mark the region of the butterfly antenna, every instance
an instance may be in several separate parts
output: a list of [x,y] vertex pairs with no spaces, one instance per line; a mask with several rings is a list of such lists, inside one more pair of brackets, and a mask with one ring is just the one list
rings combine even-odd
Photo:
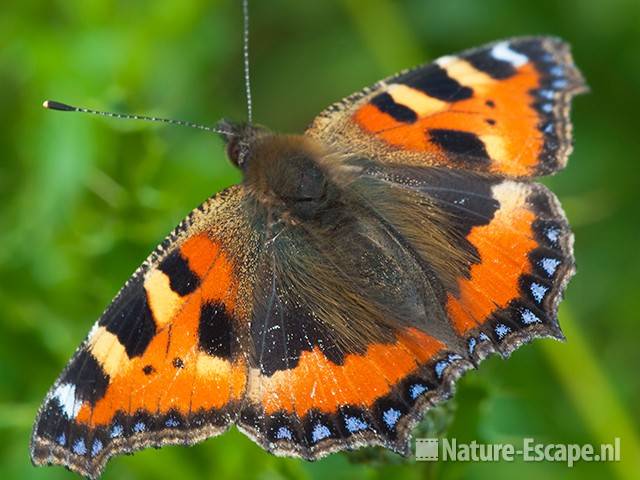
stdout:
[[243,0],[243,47],[244,69],[245,84],[247,104],[248,123],[252,123],[252,100],[250,80],[249,50],[249,4],[248,0]]
[[43,107],[47,109],[70,112],[78,112],[109,117],[123,119],[138,120],[163,123],[194,128],[210,132],[231,136],[236,134],[229,131],[181,120],[176,120],[150,116],[116,113],[112,112],[100,111],[81,107],[77,107],[56,101],[50,100],[43,101]]

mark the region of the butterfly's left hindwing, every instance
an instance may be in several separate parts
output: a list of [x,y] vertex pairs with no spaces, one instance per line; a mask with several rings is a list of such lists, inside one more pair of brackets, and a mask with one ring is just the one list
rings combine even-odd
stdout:
[[193,443],[225,431],[237,416],[247,380],[247,367],[240,343],[250,307],[243,302],[244,289],[251,286],[251,272],[243,267],[256,250],[255,233],[248,225],[243,187],[233,187],[211,199],[193,212],[149,258],[127,283],[93,328],[45,399],[34,428],[31,447],[32,460],[37,464],[52,463],[61,464],[88,477],[97,477],[111,456],[145,447],[176,443]]
[[558,39],[549,37],[521,37],[490,44],[455,55],[442,57],[431,63],[388,78],[329,107],[314,120],[306,133],[343,152],[347,152],[398,164],[437,166],[492,173],[496,175],[521,178],[550,174],[564,167],[572,147],[569,111],[571,98],[586,88],[580,72],[575,67],[567,44]]

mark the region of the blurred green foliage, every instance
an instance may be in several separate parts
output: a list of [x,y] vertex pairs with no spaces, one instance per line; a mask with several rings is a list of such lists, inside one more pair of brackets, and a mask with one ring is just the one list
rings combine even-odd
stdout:
[[[235,430],[191,448],[171,447],[111,460],[104,478],[172,479],[176,478],[337,479],[437,479],[639,478],[640,351],[638,347],[640,240],[638,207],[640,135],[640,3],[636,0],[513,1],[509,0],[329,0],[321,2],[255,1],[252,6],[251,53],[255,119],[277,130],[298,132],[326,105],[397,70],[448,53],[512,35],[548,33],[568,39],[593,92],[574,101],[576,148],[566,171],[546,181],[560,197],[576,233],[576,254],[579,272],[570,285],[560,317],[569,342],[538,341],[516,352],[507,363],[493,357],[461,381],[447,421],[430,418],[447,437],[488,442],[519,442],[527,435],[546,442],[599,443],[621,436],[623,461],[615,464],[580,463],[571,469],[560,463],[421,463],[398,459],[378,461],[380,454],[334,455],[315,463],[271,457]],[[47,97],[95,108],[169,116],[211,123],[223,116],[245,119],[241,48],[241,9],[238,1],[172,0],[5,0],[0,10],[0,277],[0,478],[71,478],[62,468],[34,469],[28,459],[28,441],[35,412],[45,393],[95,319],[141,260],[192,207],[240,177],[225,159],[219,138],[198,131],[44,111],[39,105]]]

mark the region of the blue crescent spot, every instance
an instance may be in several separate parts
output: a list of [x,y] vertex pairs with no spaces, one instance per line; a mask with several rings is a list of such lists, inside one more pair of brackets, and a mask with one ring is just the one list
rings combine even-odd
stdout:
[[110,433],[110,437],[112,438],[116,438],[122,435],[123,431],[123,429],[122,425],[118,424],[114,424],[112,428]]
[[568,82],[566,80],[562,79],[557,79],[552,82],[552,87],[557,89],[561,89],[565,88],[568,84]]
[[290,429],[286,427],[282,426],[277,430],[276,434],[276,438],[279,439],[286,439],[291,440],[292,438],[292,433]]
[[557,268],[560,264],[560,260],[553,258],[543,258],[540,262],[540,264],[545,271],[550,278],[554,275]]
[[346,428],[353,433],[359,431],[364,430],[368,428],[368,423],[360,418],[353,416],[344,416]]
[[503,324],[497,324],[495,328],[495,332],[497,336],[501,339],[505,337],[511,330],[509,327]]
[[549,70],[549,73],[553,76],[559,77],[563,76],[565,72],[563,67],[559,65],[556,65]]
[[74,443],[72,447],[72,450],[75,454],[80,455],[84,455],[88,452],[87,451],[84,439],[79,439],[74,442]]
[[165,421],[165,425],[170,428],[173,428],[179,426],[179,421],[176,419],[172,417],[170,417]]
[[92,446],[92,450],[91,452],[92,456],[96,456],[102,449],[103,448],[103,444],[100,439],[95,439],[93,444]]
[[383,420],[390,429],[392,429],[400,418],[401,413],[398,409],[390,408],[383,413]]
[[413,400],[417,399],[422,393],[428,390],[427,386],[417,383],[412,385],[411,386],[409,390],[410,395]]
[[477,340],[475,338],[471,337],[468,341],[468,349],[470,354],[474,354],[473,353],[477,344]]
[[312,439],[314,444],[323,439],[331,436],[331,433],[328,427],[319,423],[314,426],[312,433]]
[[538,93],[541,97],[546,99],[551,100],[553,99],[555,94],[553,90],[543,89],[541,90],[539,90]]
[[559,229],[554,227],[549,227],[551,228],[546,229],[545,234],[548,240],[554,244],[556,244],[558,240],[560,233]]
[[534,323],[538,323],[542,321],[532,312],[528,309],[524,309],[521,313],[521,318],[523,323],[527,325]]
[[531,283],[530,290],[536,302],[539,303],[543,300],[545,295],[548,290],[548,288],[547,287],[536,282],[532,282],[534,283]]
[[61,433],[56,439],[56,441],[59,445],[64,446],[66,442],[66,437],[65,433]]
[[435,366],[435,372],[438,378],[442,377],[443,373],[445,369],[448,365],[449,364],[448,360],[442,360],[438,362],[437,362]]
[[146,427],[144,423],[140,421],[133,426],[134,433],[140,433],[145,431]]

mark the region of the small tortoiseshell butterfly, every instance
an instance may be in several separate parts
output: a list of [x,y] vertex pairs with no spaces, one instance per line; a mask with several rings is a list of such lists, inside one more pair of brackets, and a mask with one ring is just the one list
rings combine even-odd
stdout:
[[[385,79],[325,109],[301,135],[282,135],[252,124],[220,123],[230,160],[243,172],[243,182],[213,196],[189,215],[134,273],[92,329],[44,400],[33,431],[31,453],[34,464],[61,464],[87,477],[97,478],[110,457],[150,446],[192,444],[221,433],[234,425],[269,452],[312,460],[340,450],[376,444],[407,454],[411,430],[429,407],[449,397],[459,376],[494,351],[506,356],[522,344],[538,337],[564,338],[557,321],[557,306],[573,271],[572,234],[557,197],[532,178],[562,170],[572,147],[569,100],[586,87],[565,43],[550,37],[512,38],[454,55]],[[51,103],[52,108],[75,108]]]

